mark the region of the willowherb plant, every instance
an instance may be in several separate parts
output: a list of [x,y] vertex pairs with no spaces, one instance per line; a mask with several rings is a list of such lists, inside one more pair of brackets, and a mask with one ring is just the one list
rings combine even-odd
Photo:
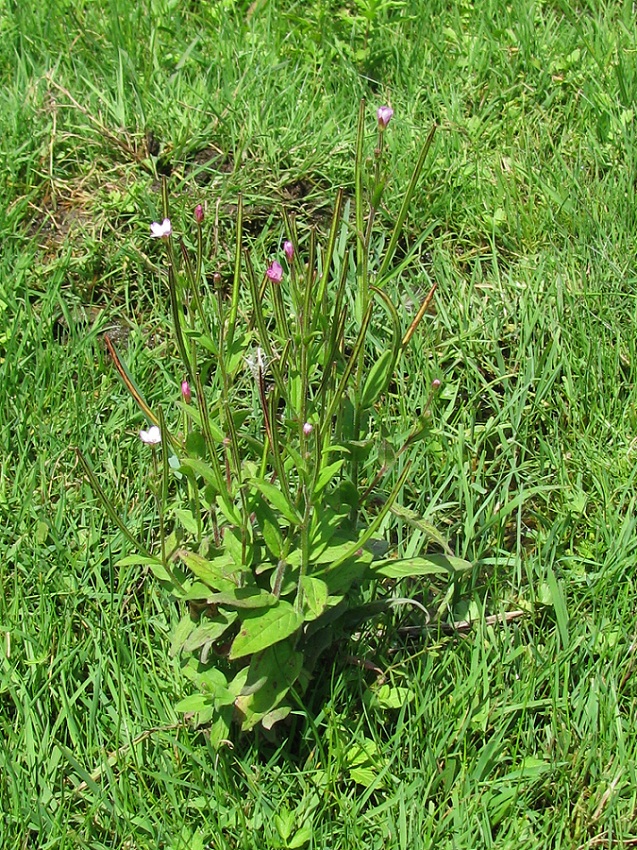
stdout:
[[[400,493],[411,469],[407,462],[389,493],[364,525],[360,514],[385,476],[423,431],[421,421],[374,475],[365,466],[370,411],[384,394],[433,295],[433,289],[406,330],[384,287],[393,273],[392,262],[410,202],[433,139],[433,129],[423,146],[392,232],[382,255],[376,258],[371,246],[374,218],[384,189],[383,140],[393,112],[388,106],[378,109],[375,161],[369,192],[364,189],[365,108],[362,103],[358,121],[353,228],[349,225],[343,191],[337,195],[326,244],[319,247],[314,229],[301,247],[295,222],[286,216],[287,234],[280,257],[272,260],[260,279],[242,239],[243,209],[239,199],[232,289],[226,297],[219,288],[211,310],[204,307],[203,210],[199,204],[194,212],[197,251],[193,260],[171,223],[166,183],[163,191],[164,221],[151,224],[151,235],[164,243],[175,341],[185,375],[181,384],[180,433],[170,429],[161,410],[153,412],[109,341],[109,351],[125,383],[150,424],[139,435],[152,452],[159,531],[157,552],[142,547],[117,515],[82,453],[78,453],[92,484],[113,519],[138,551],[122,563],[145,564],[185,607],[173,636],[171,653],[180,658],[197,691],[178,704],[200,723],[211,723],[211,740],[225,740],[234,719],[246,730],[261,724],[268,729],[292,710],[291,694],[303,691],[322,652],[355,626],[398,601],[390,592],[363,606],[360,591],[367,582],[435,574],[450,574],[466,565],[449,555],[375,559],[369,545]],[[386,348],[372,356],[367,343],[373,312],[379,308],[388,315]],[[356,302],[351,308],[346,285],[354,277]],[[417,517],[401,507],[400,515],[421,528]]]

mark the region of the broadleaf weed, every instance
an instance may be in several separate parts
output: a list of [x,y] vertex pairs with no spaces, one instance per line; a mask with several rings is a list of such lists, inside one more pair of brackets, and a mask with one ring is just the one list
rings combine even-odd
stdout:
[[[385,183],[384,138],[393,115],[390,107],[379,108],[372,172],[366,185],[366,109],[363,101],[359,114],[355,170],[354,227],[342,190],[337,194],[326,244],[322,246],[314,228],[302,245],[294,219],[285,217],[286,240],[259,277],[251,252],[243,243],[241,200],[238,207],[232,288],[227,298],[218,288],[214,299],[204,298],[203,207],[194,209],[196,255],[193,261],[183,239],[172,230],[167,180],[163,182],[163,222],[151,224],[151,234],[164,248],[174,338],[181,363],[181,433],[168,428],[162,410],[152,411],[112,345],[107,344],[123,381],[152,427],[139,433],[153,458],[148,470],[157,507],[159,539],[156,555],[139,545],[107,501],[108,512],[140,554],[141,560],[186,608],[170,646],[198,691],[177,706],[211,727],[216,744],[228,738],[233,717],[246,730],[282,721],[292,711],[292,693],[302,692],[321,653],[359,623],[400,601],[383,582],[398,577],[448,574],[451,580],[464,563],[448,557],[375,558],[370,545],[396,502],[410,473],[410,461],[399,460],[423,428],[418,420],[400,446],[384,445],[380,470],[370,466],[374,406],[388,388],[434,290],[407,327],[382,285],[389,276],[407,212],[433,141],[434,128],[425,141],[385,250],[379,254],[371,238]],[[378,504],[377,487],[395,466],[399,474]],[[373,582],[381,597],[362,606],[361,588]],[[90,466],[79,456],[100,500],[107,500]],[[373,323],[379,312],[390,321]]]

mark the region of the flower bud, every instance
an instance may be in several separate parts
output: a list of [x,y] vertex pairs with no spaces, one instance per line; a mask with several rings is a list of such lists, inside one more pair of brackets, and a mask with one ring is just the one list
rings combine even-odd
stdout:
[[308,436],[312,433],[313,429],[313,425],[311,423],[307,422],[303,424],[303,435]]
[[432,388],[435,392],[436,391],[440,388],[441,384],[441,380],[437,378],[432,381]]
[[283,269],[281,265],[275,259],[270,265],[266,271],[267,277],[272,281],[276,283],[281,283],[283,276]]
[[194,216],[197,223],[200,224],[204,221],[204,210],[202,204],[197,204],[194,211]]
[[284,242],[283,250],[289,263],[291,263],[293,259],[294,255],[294,244],[288,240]]
[[181,384],[181,392],[183,400],[186,404],[190,404],[192,396],[190,387],[188,382],[185,378]]
[[392,108],[388,106],[380,106],[377,111],[377,119],[379,128],[382,132],[386,129],[389,123],[393,116],[394,112]]

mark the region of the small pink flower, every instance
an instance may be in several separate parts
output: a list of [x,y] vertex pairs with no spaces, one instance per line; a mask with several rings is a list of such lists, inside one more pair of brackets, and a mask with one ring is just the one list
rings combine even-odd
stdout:
[[181,384],[181,392],[183,400],[186,404],[190,404],[192,396],[191,391],[189,384],[187,380],[183,380]]
[[303,424],[303,432],[305,436],[309,436],[312,432],[313,430],[313,426],[311,423],[307,422]]
[[200,224],[204,221],[204,210],[202,204],[197,204],[194,211],[194,216],[197,223]]
[[392,108],[388,106],[380,106],[377,111],[377,119],[380,131],[382,131],[386,129],[388,125],[394,114],[394,112]]
[[291,263],[293,259],[294,255],[294,246],[292,242],[288,240],[284,242],[283,250],[289,263]]
[[165,218],[162,223],[154,222],[150,225],[151,237],[154,238],[162,238],[167,239],[171,235],[172,231],[171,222],[169,218]]
[[283,269],[281,265],[275,259],[270,265],[266,271],[267,277],[272,281],[276,283],[281,283],[283,276]]
[[143,430],[140,430],[139,435],[140,439],[145,443],[149,445],[156,445],[161,443],[161,432],[159,427],[153,424],[147,431]]
[[439,389],[441,385],[441,380],[437,378],[432,381],[432,389],[435,391]]

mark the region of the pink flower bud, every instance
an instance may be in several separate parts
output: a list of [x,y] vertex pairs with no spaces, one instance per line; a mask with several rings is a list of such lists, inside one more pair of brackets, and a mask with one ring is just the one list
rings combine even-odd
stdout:
[[435,391],[439,389],[441,385],[441,383],[440,379],[435,378],[432,382],[432,389]]
[[186,404],[190,404],[192,396],[190,387],[188,382],[186,379],[181,382],[181,392],[183,400]]
[[312,432],[313,430],[313,426],[311,423],[307,422],[303,425],[303,432],[305,436],[309,436]]
[[283,269],[281,265],[275,259],[270,265],[266,271],[267,277],[272,281],[276,283],[281,283],[283,276]]
[[380,106],[377,111],[377,119],[379,128],[382,132],[385,130],[393,116],[394,112],[392,108],[388,106]]
[[194,211],[194,216],[197,223],[200,224],[204,221],[204,210],[202,204],[197,204]]
[[293,259],[294,255],[294,244],[288,240],[284,242],[283,250],[289,263],[291,263]]

